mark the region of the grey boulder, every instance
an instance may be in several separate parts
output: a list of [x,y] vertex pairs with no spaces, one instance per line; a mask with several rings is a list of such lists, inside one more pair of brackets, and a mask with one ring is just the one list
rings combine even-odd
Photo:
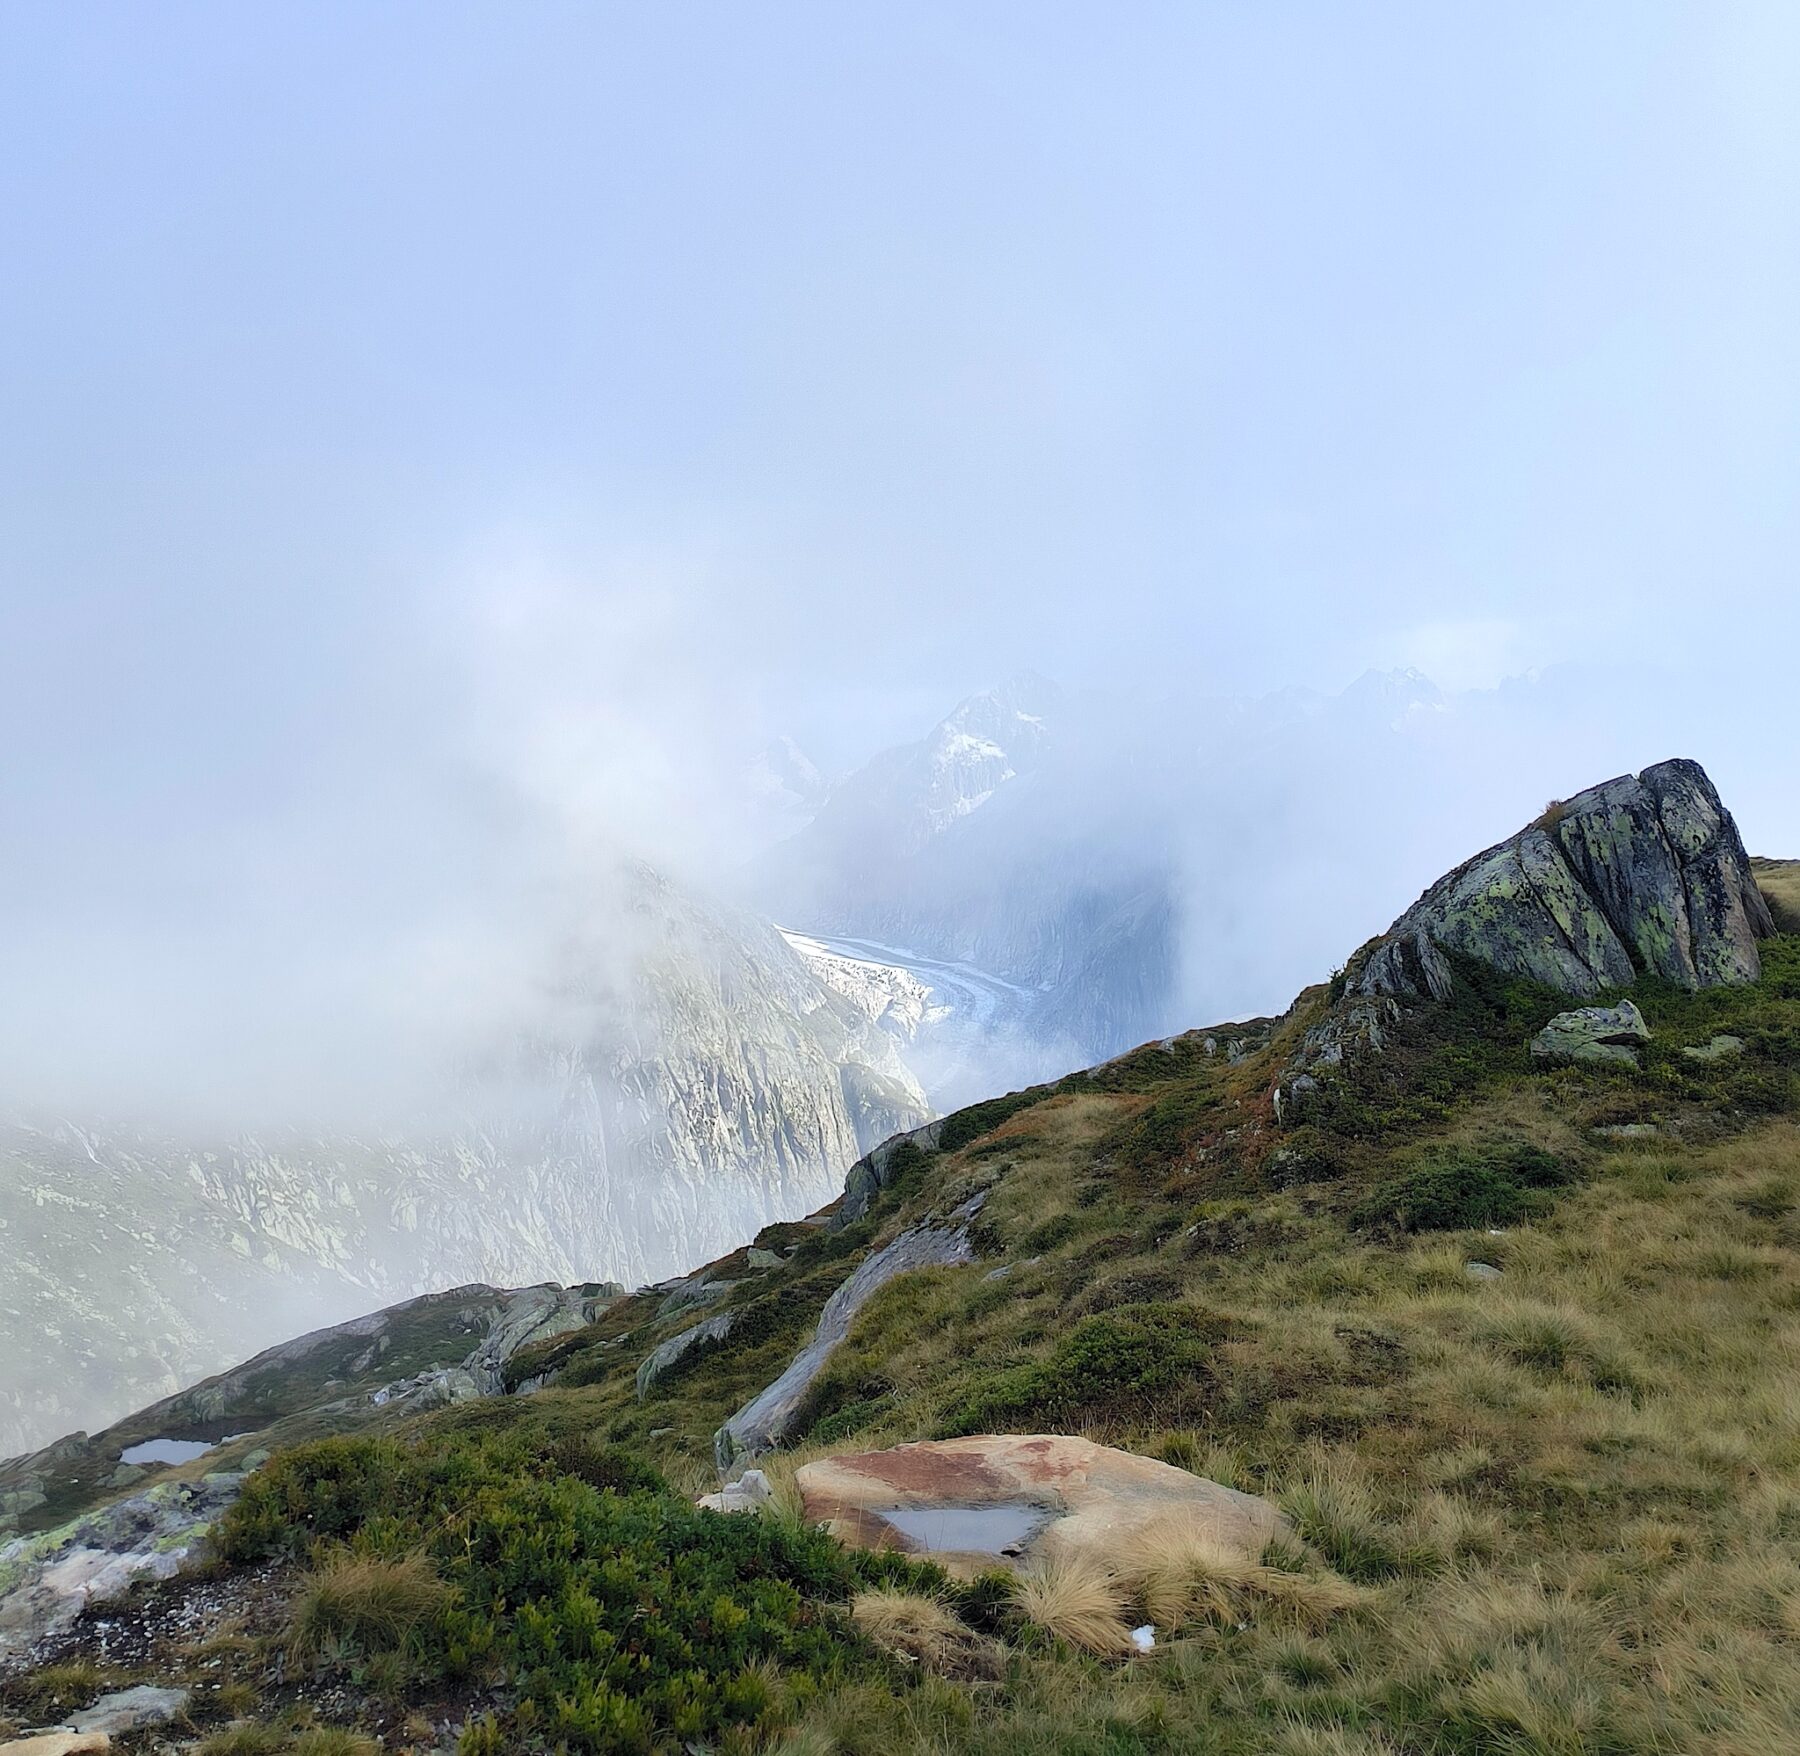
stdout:
[[184,1712],[189,1702],[189,1693],[186,1689],[140,1685],[103,1696],[87,1709],[74,1715],[69,1722],[70,1730],[85,1733],[123,1734],[141,1728],[168,1724]]
[[727,1311],[706,1319],[663,1342],[646,1356],[637,1369],[635,1380],[637,1397],[641,1402],[655,1383],[677,1363],[690,1354],[718,1346],[729,1336],[737,1320],[737,1311]]
[[1531,1053],[1538,1059],[1559,1063],[1615,1063],[1639,1067],[1635,1045],[1648,1041],[1651,1034],[1637,1006],[1628,1000],[1613,1008],[1587,1007],[1557,1014],[1531,1041]]
[[845,1339],[858,1312],[880,1289],[899,1276],[919,1269],[967,1264],[976,1257],[966,1230],[985,1198],[980,1193],[953,1212],[948,1224],[928,1223],[905,1231],[865,1259],[827,1301],[812,1339],[798,1352],[782,1375],[737,1411],[715,1434],[715,1458],[722,1476],[741,1463],[781,1444],[794,1432],[807,1392],[835,1348]]
[[1717,1034],[1705,1046],[1687,1046],[1681,1051],[1685,1057],[1702,1063],[1712,1063],[1736,1057],[1744,1053],[1746,1046],[1744,1039],[1730,1034]]
[[1439,880],[1393,926],[1350,980],[1351,994],[1447,999],[1453,984],[1452,955],[1466,956],[1508,975],[1532,978],[1577,998],[1632,985],[1641,968],[1689,989],[1753,981],[1760,975],[1759,941],[1775,929],[1734,821],[1702,768],[1690,760],[1672,760],[1604,783],[1548,810],[1539,821]]

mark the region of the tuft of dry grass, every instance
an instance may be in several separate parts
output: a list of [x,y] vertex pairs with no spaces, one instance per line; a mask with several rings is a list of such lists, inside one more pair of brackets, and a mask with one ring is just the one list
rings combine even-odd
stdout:
[[344,1728],[301,1724],[294,1722],[262,1723],[243,1720],[216,1732],[195,1748],[195,1756],[379,1756],[382,1746],[369,1736]]
[[1127,1598],[1113,1572],[1080,1557],[1045,1558],[1015,1581],[1012,1600],[1025,1618],[1079,1649],[1099,1655],[1120,1656],[1133,1651],[1126,1614]]
[[1199,1620],[1234,1625],[1268,1614],[1306,1627],[1319,1628],[1341,1613],[1374,1602],[1375,1593],[1329,1573],[1304,1572],[1248,1559],[1204,1530],[1173,1520],[1164,1525],[1146,1527],[1120,1548],[1116,1578],[1132,1603],[1140,1604],[1149,1620],[1162,1629],[1174,1629]]
[[295,1659],[303,1663],[330,1661],[350,1653],[367,1655],[402,1652],[440,1618],[450,1603],[451,1588],[437,1575],[427,1556],[418,1553],[393,1560],[341,1551],[330,1556],[306,1584],[294,1603],[288,1644]]
[[887,1653],[915,1663],[935,1675],[963,1681],[996,1680],[1005,1674],[1005,1655],[1000,1643],[974,1632],[938,1600],[912,1592],[883,1589],[860,1593],[851,1603],[851,1619],[869,1641]]

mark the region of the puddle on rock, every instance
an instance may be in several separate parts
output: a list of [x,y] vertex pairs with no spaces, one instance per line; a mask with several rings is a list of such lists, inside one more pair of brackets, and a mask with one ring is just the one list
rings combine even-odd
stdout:
[[232,1434],[216,1440],[191,1440],[160,1438],[146,1440],[125,1448],[120,1454],[120,1461],[125,1464],[142,1465],[158,1464],[173,1465],[187,1463],[243,1435]]
[[1026,1504],[998,1504],[982,1506],[918,1506],[881,1509],[874,1514],[926,1552],[1014,1554],[1023,1549],[1058,1513],[1044,1507]]

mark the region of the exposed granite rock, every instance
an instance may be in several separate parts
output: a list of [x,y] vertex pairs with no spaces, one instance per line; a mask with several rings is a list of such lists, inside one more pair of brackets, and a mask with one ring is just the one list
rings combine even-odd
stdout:
[[236,1499],[244,1475],[235,1473],[210,1475],[198,1483],[167,1482],[37,1537],[15,1539],[0,1548],[0,1662],[28,1652],[42,1638],[72,1624],[87,1606],[121,1596],[138,1578],[168,1579],[200,1559],[213,1521]]
[[1757,941],[1775,930],[1735,824],[1700,765],[1680,758],[1596,786],[1546,813],[1542,820],[1441,878],[1392,927],[1347,984],[1351,994],[1446,999],[1453,981],[1447,952],[1462,953],[1509,975],[1529,977],[1581,998],[1633,984],[1640,969],[1691,988],[1751,981],[1761,973]]
[[0,1756],[102,1756],[113,1749],[110,1737],[102,1732],[51,1731],[0,1743]]
[[1745,1052],[1747,1045],[1743,1038],[1728,1034],[1717,1034],[1705,1046],[1687,1046],[1682,1049],[1683,1056],[1699,1062],[1710,1063],[1737,1057]]
[[723,1296],[738,1284],[735,1280],[709,1280],[703,1272],[683,1279],[667,1289],[657,1311],[658,1320],[677,1314],[683,1310],[711,1302]]
[[1588,1007],[1556,1014],[1534,1037],[1529,1048],[1534,1057],[1555,1062],[1615,1062],[1637,1067],[1639,1062],[1634,1045],[1650,1040],[1651,1033],[1638,1007],[1629,1000],[1614,1008]]
[[610,1304],[623,1295],[624,1289],[616,1283],[598,1283],[590,1286],[562,1287],[549,1284],[522,1289],[507,1296],[506,1306],[495,1316],[482,1343],[463,1361],[463,1370],[472,1375],[482,1395],[499,1394],[504,1388],[503,1367],[522,1347],[585,1327]]
[[90,1707],[73,1715],[68,1727],[75,1732],[119,1734],[145,1727],[166,1725],[185,1712],[190,1698],[189,1691],[183,1688],[139,1685],[104,1695]]
[[727,1311],[706,1319],[665,1341],[649,1353],[639,1365],[635,1379],[637,1398],[642,1401],[656,1381],[678,1362],[692,1353],[719,1345],[729,1336],[737,1321],[737,1311]]
[[788,1438],[807,1391],[830,1355],[847,1334],[857,1313],[877,1291],[897,1276],[921,1268],[963,1264],[975,1260],[966,1229],[985,1199],[985,1193],[976,1195],[956,1209],[949,1222],[912,1227],[866,1258],[826,1303],[814,1335],[779,1378],[737,1411],[715,1434],[715,1456],[722,1475]]
[[833,1230],[841,1228],[865,1216],[876,1197],[891,1181],[897,1157],[907,1145],[923,1151],[935,1151],[942,1136],[943,1117],[919,1127],[891,1136],[853,1164],[847,1176],[842,1200],[829,1222]]
[[696,1503],[701,1509],[727,1513],[758,1513],[773,1502],[773,1491],[765,1472],[749,1468],[737,1480],[723,1486],[718,1492],[701,1497]]
[[461,1368],[423,1371],[410,1379],[399,1380],[381,1387],[370,1396],[371,1404],[377,1408],[404,1402],[409,1413],[419,1413],[460,1402],[479,1399],[485,1394],[491,1394],[473,1374]]
[[[1327,1014],[1311,1027],[1272,1092],[1277,1122],[1293,1122],[1318,1084],[1320,1071],[1383,1048],[1389,1034],[1417,1004],[1450,999],[1459,957],[1582,999],[1633,985],[1642,972],[1691,988],[1754,981],[1762,969],[1757,942],[1776,929],[1733,820],[1700,765],[1679,758],[1602,784],[1552,807],[1535,823],[1441,878],[1379,938],[1353,956]],[[1631,1059],[1629,1045],[1619,1044],[1610,1059]]]
[[[1254,1563],[1287,1525],[1275,1505],[1153,1460],[1066,1435],[1000,1435],[917,1443],[809,1463],[795,1473],[808,1523],[823,1523],[838,1539],[860,1547],[923,1553],[963,1574],[993,1566],[1078,1557],[1109,1565],[1122,1543],[1159,1531],[1203,1531],[1229,1553]],[[932,1513],[940,1514],[941,1531],[934,1530]]]

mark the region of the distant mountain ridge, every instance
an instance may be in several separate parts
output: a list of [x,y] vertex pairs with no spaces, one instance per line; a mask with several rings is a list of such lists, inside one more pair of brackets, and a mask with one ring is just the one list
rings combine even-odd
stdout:
[[500,1055],[487,1082],[473,1075],[434,1122],[361,1129],[291,1127],[219,1136],[87,1119],[18,1119],[0,1127],[0,1351],[12,1363],[0,1378],[0,1452],[103,1418],[305,1325],[351,1315],[375,1301],[467,1282],[650,1281],[763,1225],[816,1207],[863,1150],[929,1112],[893,1038],[819,981],[767,923],[691,896],[648,867],[629,868],[624,903],[635,960],[623,977],[607,969],[615,921],[588,922],[568,941],[543,1031]]
[[921,739],[883,751],[828,791],[808,824],[754,861],[747,890],[755,905],[795,932],[900,948],[895,958],[926,980],[921,960],[966,965],[1029,996],[983,1024],[990,1064],[950,1090],[954,1102],[986,1082],[1040,1078],[1104,1057],[1178,1026],[1181,986],[1212,923],[1194,918],[1216,884],[1242,883],[1258,854],[1251,848],[1228,870],[1212,858],[1214,839],[1244,845],[1243,826],[1227,817],[1260,773],[1307,772],[1308,741],[1397,750],[1430,732],[1449,710],[1444,694],[1418,671],[1369,672],[1336,695],[1296,687],[1262,699],[1162,700],[1072,694],[1031,673],[964,699]]

